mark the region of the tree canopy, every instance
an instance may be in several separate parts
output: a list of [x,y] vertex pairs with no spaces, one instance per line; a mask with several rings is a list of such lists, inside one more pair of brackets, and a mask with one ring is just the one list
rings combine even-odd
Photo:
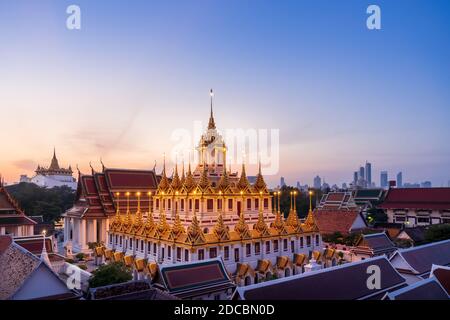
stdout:
[[97,270],[93,271],[93,276],[89,280],[89,286],[93,288],[108,285],[130,281],[132,279],[132,275],[128,268],[126,267],[124,263],[120,262],[114,262],[100,266]]
[[19,184],[8,186],[6,188],[13,198],[17,200],[20,206],[28,216],[42,215],[45,222],[54,222],[60,218],[61,214],[73,206],[75,195],[75,191],[66,186],[49,188],[40,187],[32,183],[19,183]]

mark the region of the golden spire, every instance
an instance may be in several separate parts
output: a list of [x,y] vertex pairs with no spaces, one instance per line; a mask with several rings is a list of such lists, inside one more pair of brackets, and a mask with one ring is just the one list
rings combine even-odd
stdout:
[[245,220],[243,211],[242,213],[241,211],[240,217],[238,222],[235,226],[234,231],[235,231],[240,235],[241,239],[246,239],[251,238],[251,237],[248,226]]
[[58,170],[60,169],[56,155],[56,150],[54,146],[54,152],[50,167],[48,168],[51,170]]
[[188,170],[184,184],[184,188],[189,192],[195,187],[195,181],[192,174],[191,170],[191,166],[189,161]]
[[176,191],[182,186],[179,178],[177,164],[176,164],[174,173],[171,185],[171,188]]
[[162,177],[160,182],[158,186],[158,192],[165,191],[169,188],[170,185],[168,179],[166,175],[165,158],[165,154],[164,156],[164,162],[163,166]]
[[187,233],[187,241],[192,244],[198,244],[205,243],[206,241],[204,234],[199,225],[199,223],[195,211],[194,214],[191,224],[188,228]]
[[185,182],[186,178],[185,176],[185,172],[184,161],[182,163],[182,175],[180,181],[180,186],[183,186]]
[[126,225],[130,225],[132,222],[131,214],[130,209],[130,201],[129,196],[130,198],[130,192],[126,192],[127,201],[126,214],[125,223]]
[[214,129],[216,128],[213,113],[213,98],[214,94],[212,89],[210,89],[211,105],[210,116],[208,125],[208,129]]
[[200,179],[198,183],[198,185],[202,190],[206,190],[210,185],[210,182],[207,175],[207,170],[205,166],[204,165],[203,170]]
[[249,188],[248,187],[250,186],[248,179],[246,175],[245,169],[245,165],[243,162],[242,167],[242,169],[241,176],[237,184],[237,186],[240,190],[244,190]]
[[157,227],[159,232],[162,234],[166,231],[170,229],[170,227],[167,222],[165,213],[163,212],[161,212],[159,218],[159,222]]
[[274,222],[272,223],[272,227],[276,229],[281,233],[286,231],[285,228],[285,223],[283,220],[283,216],[282,218],[281,212],[277,212],[276,215]]
[[310,206],[308,214],[306,219],[304,223],[310,231],[318,231],[318,228],[315,222],[312,209],[312,198],[313,192],[311,191],[309,191],[310,202]]
[[175,220],[173,224],[171,232],[175,235],[175,238],[179,236],[180,234],[185,233],[185,230],[181,222],[181,220],[178,211],[176,213]]
[[145,224],[145,228],[149,231],[153,230],[153,229],[155,226],[154,218],[153,217],[153,213],[150,211],[148,214]]
[[229,179],[228,174],[225,169],[218,183],[218,188],[223,191],[224,190],[229,186]]
[[261,170],[261,162],[259,162],[259,168],[256,180],[254,184],[254,188],[259,192],[260,191],[266,191],[266,188],[267,186],[262,175]]
[[220,212],[218,217],[216,225],[214,226],[213,233],[215,234],[219,241],[225,241],[230,239],[229,234],[228,228],[225,225],[223,219],[222,212]]
[[[262,208],[262,197],[260,197],[259,210],[258,221],[254,224],[253,229],[257,230],[261,235],[267,235],[269,231],[268,232],[268,227],[266,223],[265,222],[264,216]],[[261,191],[260,196],[262,193]]]
[[137,192],[136,194],[138,203],[135,220],[134,223],[135,225],[140,226],[143,224],[143,219],[141,210],[141,206],[140,202],[141,192]]

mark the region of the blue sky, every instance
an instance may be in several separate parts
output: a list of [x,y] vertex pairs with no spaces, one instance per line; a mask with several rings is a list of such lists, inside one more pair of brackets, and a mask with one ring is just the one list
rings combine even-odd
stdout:
[[[349,182],[357,168],[367,160],[373,163],[373,175],[378,184],[380,170],[388,170],[391,177],[403,170],[404,182],[431,180],[437,187],[450,181],[450,110],[450,2],[444,1],[113,1],[0,1],[0,108],[5,111],[0,134],[11,137],[3,143],[0,169],[10,181],[17,180],[19,173],[31,173],[37,163],[46,164],[55,145],[63,163],[78,164],[86,172],[90,160],[97,166],[101,156],[107,165],[117,167],[151,167],[155,158],[160,164],[163,153],[171,149],[170,133],[176,128],[191,128],[194,120],[208,121],[208,88],[215,88],[215,109],[217,126],[225,128],[280,128],[280,173],[267,179],[274,185],[282,174],[291,183],[310,183],[317,173],[331,183]],[[72,32],[65,27],[66,9],[69,4],[79,4],[82,15],[82,30]],[[366,9],[370,3],[381,7],[382,30],[371,31],[366,28]]]

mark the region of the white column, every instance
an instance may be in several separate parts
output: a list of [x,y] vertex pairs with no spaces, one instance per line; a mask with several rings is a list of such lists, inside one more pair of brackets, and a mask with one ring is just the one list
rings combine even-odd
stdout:
[[93,228],[92,236],[93,236],[91,241],[94,242],[96,242],[100,240],[98,239],[97,238],[97,233],[98,235],[97,228],[97,219],[93,219],[93,226],[92,230]]
[[87,228],[86,220],[85,219],[81,219],[81,223],[80,230],[79,235],[80,233],[80,246],[83,250],[86,246]]

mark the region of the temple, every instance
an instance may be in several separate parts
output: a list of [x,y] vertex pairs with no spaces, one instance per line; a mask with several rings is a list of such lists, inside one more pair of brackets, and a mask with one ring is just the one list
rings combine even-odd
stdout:
[[[226,169],[226,145],[216,128],[211,101],[211,111],[207,130],[201,138],[197,149],[199,162],[192,171],[190,162],[185,170],[176,165],[170,179],[167,174],[165,164],[159,178],[154,171],[142,172],[103,169],[105,172],[79,177],[77,203],[66,215],[66,227],[68,238],[73,240],[74,229],[79,245],[73,245],[73,249],[85,249],[88,242],[100,240],[106,245],[95,248],[95,256],[107,262],[120,260],[133,269],[136,279],[151,278],[157,274],[158,266],[189,263],[218,258],[222,258],[227,271],[237,285],[246,285],[278,277],[282,277],[303,272],[314,250],[322,250],[322,240],[311,210],[305,221],[300,221],[296,213],[295,201],[291,201],[291,209],[287,219],[281,214],[279,201],[270,194],[261,171],[261,164],[254,184],[249,183],[244,163],[240,174]],[[118,173],[122,175],[119,183],[117,177]],[[92,225],[98,229],[92,231]]]
[[35,171],[35,175],[30,178],[25,175],[21,175],[20,182],[34,183],[39,186],[51,188],[56,187],[67,186],[74,190],[77,188],[77,184],[75,180],[72,175],[73,173],[71,166],[66,169],[59,166],[58,160],[56,156],[56,151],[54,148],[54,153],[51,162],[50,166],[47,168],[39,165]]
[[22,209],[19,206],[17,202],[8,192],[4,186],[4,181],[0,175],[0,235],[10,235],[14,237],[23,236],[32,236],[34,233],[34,227],[37,223],[30,218],[26,216]]

